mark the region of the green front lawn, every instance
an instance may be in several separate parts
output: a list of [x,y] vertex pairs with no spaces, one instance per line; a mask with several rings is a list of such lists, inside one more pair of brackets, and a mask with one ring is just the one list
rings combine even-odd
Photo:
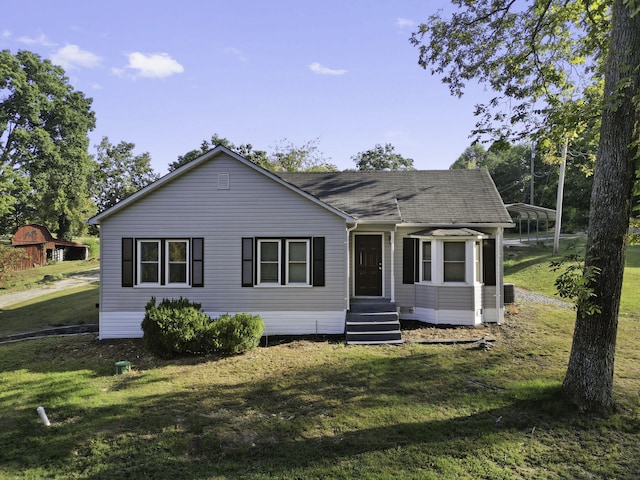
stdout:
[[[272,344],[239,356],[160,360],[142,349],[140,340],[98,342],[93,335],[43,339],[0,345],[0,479],[113,479],[117,478],[176,479],[270,478],[499,479],[640,478],[640,430],[640,319],[635,292],[628,283],[638,276],[638,246],[629,250],[615,370],[615,398],[620,410],[608,420],[583,415],[561,400],[559,393],[569,354],[574,318],[573,310],[535,304],[512,307],[492,349],[486,350],[473,345],[432,345],[406,344],[396,347],[346,346],[342,343],[299,340]],[[522,287],[543,284],[545,252],[528,251],[506,268],[509,280]],[[133,372],[114,376],[116,361],[132,361]],[[35,409],[44,405],[52,424],[48,429],[41,424]],[[91,290],[70,295],[80,304],[79,295],[90,294]]]

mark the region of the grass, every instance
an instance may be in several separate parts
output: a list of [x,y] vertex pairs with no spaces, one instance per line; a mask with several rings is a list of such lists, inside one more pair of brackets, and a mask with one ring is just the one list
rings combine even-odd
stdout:
[[99,288],[97,283],[85,286],[50,293],[31,300],[16,304],[0,309],[0,336],[16,333],[29,332],[47,328],[71,325],[98,324],[98,311],[96,307],[99,297],[98,292]]
[[72,261],[56,262],[45,266],[14,272],[7,285],[0,288],[0,294],[12,292],[27,289],[42,283],[44,277],[48,275],[58,279],[66,277],[70,275],[91,271],[99,269],[99,259],[95,259]]
[[[0,361],[0,407],[4,413],[0,433],[0,478],[177,478],[186,479],[261,478],[634,478],[640,475],[639,456],[640,410],[637,349],[631,340],[619,346],[615,396],[622,410],[608,420],[581,416],[557,396],[567,359],[572,325],[571,310],[524,306],[511,322],[505,335],[490,352],[467,346],[432,346],[408,344],[398,347],[348,347],[341,343],[297,341],[256,349],[242,356],[189,358],[163,362],[141,349],[139,341],[98,342],[91,336],[46,339],[2,346]],[[125,359],[132,361],[134,369],[129,375],[114,375],[114,362]],[[621,321],[621,332],[625,338],[637,337],[637,321]],[[53,426],[41,426],[35,408],[44,404]],[[496,388],[483,388],[470,379]]]
[[[488,351],[467,345],[433,345],[405,344],[399,347],[347,346],[339,342],[295,340],[257,349],[240,356],[185,357],[165,362],[144,351],[137,340],[98,342],[93,335],[35,340],[0,346],[0,479],[64,479],[163,478],[198,479],[251,478],[495,479],[640,478],[640,348],[640,318],[633,309],[638,299],[624,299],[621,313],[615,375],[615,396],[619,411],[607,419],[584,416],[563,402],[559,392],[569,354],[574,317],[573,310],[541,305],[524,305],[511,309],[494,347]],[[546,252],[527,251],[507,266],[508,279],[522,278],[537,286],[535,266],[547,263]],[[638,273],[638,249],[629,251],[627,281]],[[114,375],[115,361],[130,360],[134,366],[130,374]],[[35,412],[39,404],[45,407],[53,426],[44,428]]]
[[[551,270],[549,265],[552,260],[560,260],[567,253],[569,242],[561,245],[560,254],[554,257],[550,246],[532,246],[528,248],[516,249],[507,249],[505,256],[505,282],[512,283],[519,287],[538,292],[551,296],[555,295],[556,291],[554,282],[559,273]],[[621,301],[621,315],[640,317],[640,293],[637,287],[640,283],[640,245],[634,245],[627,248],[626,262]],[[578,244],[578,251],[584,251],[584,240]]]

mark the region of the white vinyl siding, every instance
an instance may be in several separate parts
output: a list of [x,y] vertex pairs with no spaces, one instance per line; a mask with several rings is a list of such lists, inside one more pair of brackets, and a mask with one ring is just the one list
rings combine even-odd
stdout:
[[[158,299],[184,297],[201,304],[204,311],[255,312],[273,319],[269,312],[289,311],[292,324],[299,317],[298,323],[286,327],[267,323],[267,331],[270,335],[293,331],[316,333],[316,320],[310,320],[306,312],[318,315],[318,332],[328,333],[321,320],[325,312],[343,312],[346,308],[346,227],[344,219],[250,167],[222,154],[177,178],[104,220],[101,225],[101,286],[100,313],[108,314],[105,319],[120,312],[141,312],[135,329],[144,315],[144,306],[153,295]],[[242,241],[244,237],[256,239],[254,257],[254,280],[257,284],[257,239],[307,240],[321,236],[325,243],[324,267],[325,286],[315,288],[242,288]],[[179,285],[149,285],[144,288],[122,288],[122,241],[124,237],[139,239],[204,239],[203,288],[185,288]],[[229,190],[217,190],[219,172],[230,174]],[[122,325],[109,335],[118,336],[117,331],[127,331]]]

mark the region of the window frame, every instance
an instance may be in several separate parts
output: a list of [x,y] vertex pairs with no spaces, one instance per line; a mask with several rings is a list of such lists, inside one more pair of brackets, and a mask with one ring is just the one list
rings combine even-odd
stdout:
[[[430,239],[420,240],[420,282],[426,282],[431,283],[433,282],[434,274],[433,270],[434,250],[435,242]],[[425,247],[428,243],[429,247],[429,259],[425,261]],[[425,267],[428,262],[429,268],[429,278],[425,278],[425,274],[426,270]]]
[[[467,284],[467,268],[468,262],[467,247],[470,240],[442,240],[442,283],[445,284]],[[462,244],[463,248],[463,260],[456,259],[452,260],[447,260],[446,255],[446,249],[447,245],[452,245],[454,244]],[[463,269],[463,280],[447,280],[446,276],[447,274],[447,265],[453,266],[462,265]]]
[[[204,285],[193,285],[191,259],[194,238],[135,238],[135,258],[133,262],[135,270],[134,278],[135,282],[132,286],[136,288],[151,288],[155,287],[168,288],[190,288]],[[185,244],[185,252],[186,260],[179,262],[171,262],[169,256],[169,243],[180,242]],[[142,261],[142,245],[145,243],[156,243],[158,251],[158,257],[156,262]],[[156,282],[143,281],[142,274],[142,263],[153,263],[157,264],[158,273]],[[170,266],[177,263],[185,264],[185,282],[171,282],[170,279],[171,270]]]
[[[256,286],[279,286],[281,283],[281,274],[282,270],[281,263],[281,239],[271,238],[259,238],[256,242],[256,263],[257,267],[256,278]],[[261,245],[268,243],[277,243],[277,259],[276,263],[277,267],[277,280],[268,282],[262,281],[262,267],[263,263],[262,256],[262,250]],[[274,263],[273,261],[269,260],[270,264]]]
[[[255,240],[256,271],[255,287],[313,287],[312,254],[312,237],[292,237],[272,238],[266,237],[262,238],[258,237]],[[262,250],[261,246],[266,243],[276,243],[278,249],[277,272],[277,281],[270,281],[266,282],[262,280],[262,266],[266,263],[262,259]],[[291,280],[291,269],[292,261],[290,258],[290,246],[295,243],[303,243],[305,246],[305,262],[296,261],[295,264],[305,263],[305,282],[296,282]],[[269,261],[271,264],[276,262]]]
[[[289,238],[291,239],[285,239],[285,285],[303,286],[307,286],[311,285],[311,270],[310,266],[311,260],[311,242],[309,238],[299,239]],[[305,282],[297,282],[291,281],[291,263],[300,264],[304,262],[299,261],[292,261],[290,258],[290,247],[292,243],[305,243],[305,261],[304,259],[305,269]]]
[[[158,239],[148,238],[150,239],[136,239],[136,257],[135,261],[136,275],[136,286],[140,286],[144,287],[151,286],[160,286],[162,277],[162,242]],[[142,260],[142,243],[155,243],[157,247],[157,261],[154,262]],[[157,265],[157,281],[153,282],[143,281],[142,274],[143,269],[142,264],[149,264],[153,263]]]
[[[191,241],[188,239],[164,239],[165,255],[164,286],[177,287],[191,286],[190,257]],[[170,251],[169,244],[172,243],[185,243],[185,261],[171,261],[170,256]],[[185,280],[182,282],[174,282],[170,281],[171,275],[171,264],[184,264],[185,270]]]
[[[403,283],[417,283],[429,285],[446,286],[482,285],[484,281],[484,260],[483,255],[484,241],[492,238],[487,233],[478,235],[461,236],[453,235],[419,235],[404,237],[414,241],[414,256],[410,256],[409,262],[413,265],[412,271],[415,272],[415,282],[404,281],[407,273],[403,270]],[[449,243],[459,243],[464,245],[464,260],[445,260],[445,245]],[[446,264],[456,264],[463,265],[464,271],[464,281],[458,280],[445,280]],[[431,264],[431,280],[425,278],[425,263],[429,261],[425,257],[425,246],[430,242]],[[404,258],[403,269],[411,267]],[[411,245],[405,244],[405,249]]]

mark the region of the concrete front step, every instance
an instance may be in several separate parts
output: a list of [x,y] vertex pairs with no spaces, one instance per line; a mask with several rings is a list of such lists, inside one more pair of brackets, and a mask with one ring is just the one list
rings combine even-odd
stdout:
[[396,312],[396,304],[391,302],[390,299],[380,298],[382,299],[373,298],[375,299],[363,299],[355,298],[350,300],[350,312],[355,313],[369,313],[392,312]]
[[347,323],[399,323],[399,316],[397,312],[382,312],[380,313],[348,313],[346,319]]
[[377,345],[386,344],[390,345],[403,344],[404,340],[400,339],[402,340],[392,340],[370,341],[355,341],[353,340],[346,342],[350,345]]
[[388,299],[362,299],[358,298],[351,300],[349,313],[346,318],[346,344],[398,344],[403,343],[400,327],[399,316],[395,304]]
[[397,331],[379,332],[347,332],[346,336],[346,340],[348,344],[356,342],[361,344],[370,343],[386,343],[393,342],[398,343],[402,342],[402,337],[401,333],[398,329]]
[[384,323],[376,322],[375,323],[369,322],[347,322],[346,329],[347,333],[375,332],[394,332],[399,330],[399,322],[382,322]]

